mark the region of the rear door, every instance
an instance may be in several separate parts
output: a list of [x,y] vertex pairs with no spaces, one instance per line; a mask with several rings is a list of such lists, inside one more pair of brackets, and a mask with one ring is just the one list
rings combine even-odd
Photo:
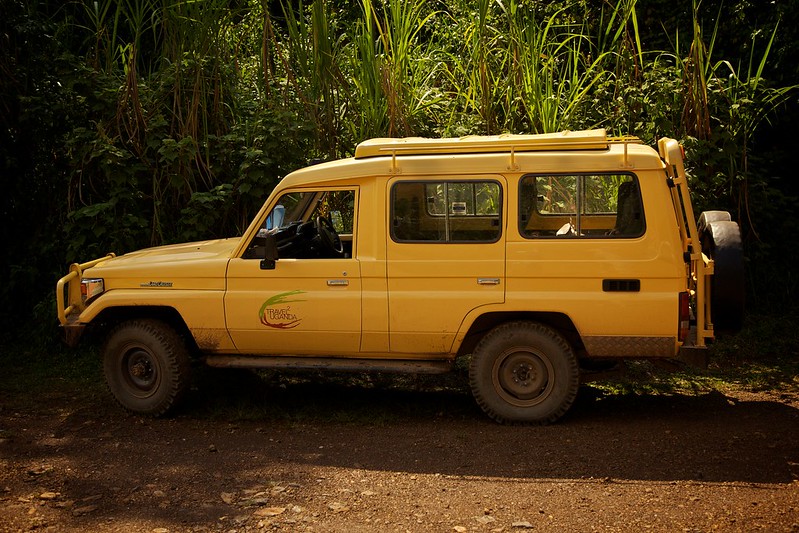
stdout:
[[403,177],[390,180],[388,186],[390,233],[387,243],[387,261],[389,304],[389,339],[391,352],[410,354],[445,354],[451,352],[455,336],[468,313],[482,306],[504,302],[505,287],[505,250],[503,234],[506,220],[504,205],[506,185],[503,176],[487,175],[442,178],[428,177]]

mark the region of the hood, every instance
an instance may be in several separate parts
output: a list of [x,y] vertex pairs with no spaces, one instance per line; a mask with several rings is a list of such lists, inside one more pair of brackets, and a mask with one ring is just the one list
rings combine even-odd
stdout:
[[110,260],[101,264],[101,268],[112,267],[181,263],[196,261],[219,259],[228,259],[238,243],[240,238],[220,239],[162,246],[144,249],[128,253]]
[[106,289],[132,287],[216,288],[224,286],[227,264],[233,251],[240,241],[238,237],[155,247],[132,252],[110,259],[84,271],[83,277],[104,278],[106,285]]

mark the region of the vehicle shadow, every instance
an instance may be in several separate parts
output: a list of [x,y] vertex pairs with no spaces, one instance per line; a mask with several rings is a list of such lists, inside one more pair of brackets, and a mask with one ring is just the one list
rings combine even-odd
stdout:
[[[503,426],[490,421],[477,407],[460,375],[443,379],[400,379],[377,376],[321,377],[309,374],[290,377],[246,372],[201,374],[183,409],[170,418],[149,419],[123,413],[106,394],[53,397],[59,405],[42,398],[41,408],[5,410],[6,418],[0,421],[0,452],[9,468],[0,477],[8,493],[24,500],[31,491],[60,494],[48,507],[75,530],[94,529],[109,520],[124,528],[124,520],[153,520],[170,524],[208,524],[237,510],[219,495],[263,491],[277,484],[311,498],[320,476],[343,471],[435,476],[431,479],[487,480],[492,483],[541,484],[565,481],[583,483],[719,483],[727,485],[792,484],[799,476],[799,409],[777,400],[742,400],[714,391],[691,394],[606,394],[590,386],[582,386],[576,403],[564,419],[550,426]],[[5,504],[10,510],[16,500],[7,498]]]
[[[799,409],[778,401],[741,401],[713,390],[694,394],[605,394],[590,386],[582,386],[575,405],[563,420],[550,426],[503,426],[490,421],[476,406],[463,377],[400,379],[391,377],[333,378],[305,374],[291,380],[242,372],[226,379],[217,379],[209,394],[193,398],[182,415],[196,421],[220,419],[256,426],[268,422],[300,457],[314,457],[314,463],[346,467],[451,475],[529,478],[642,480],[768,483],[789,483],[799,476]],[[295,437],[291,427],[318,427],[318,438]],[[360,439],[367,439],[364,447],[351,445]],[[322,446],[327,450],[321,455],[315,452]]]

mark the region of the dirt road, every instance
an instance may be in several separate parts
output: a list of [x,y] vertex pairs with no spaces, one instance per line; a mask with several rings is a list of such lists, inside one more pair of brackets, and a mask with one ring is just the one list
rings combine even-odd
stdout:
[[310,381],[278,386],[241,375],[227,383],[194,391],[185,408],[172,419],[150,420],[124,414],[102,391],[55,391],[32,403],[0,393],[0,531],[192,532],[303,531],[441,531],[799,531],[799,397],[793,394],[706,391],[680,395],[604,394],[583,385],[577,403],[564,421],[549,427],[502,427],[485,418],[465,390],[396,390]]

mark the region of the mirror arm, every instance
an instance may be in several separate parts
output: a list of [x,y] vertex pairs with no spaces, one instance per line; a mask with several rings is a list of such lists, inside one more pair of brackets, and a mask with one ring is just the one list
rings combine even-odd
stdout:
[[268,234],[265,236],[264,249],[264,259],[261,260],[260,265],[260,270],[274,270],[276,266],[276,262],[279,258],[278,248],[276,239],[273,234]]

